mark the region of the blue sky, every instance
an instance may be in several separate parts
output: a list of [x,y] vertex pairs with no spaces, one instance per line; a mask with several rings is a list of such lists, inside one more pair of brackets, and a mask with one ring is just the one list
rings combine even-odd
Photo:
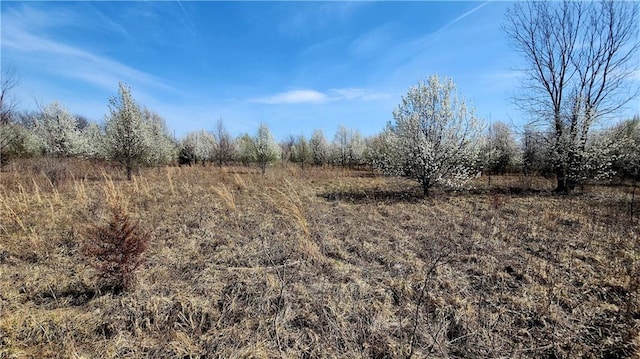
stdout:
[[119,80],[128,83],[137,102],[161,114],[178,137],[192,130],[212,129],[220,117],[232,134],[255,131],[260,123],[267,123],[277,138],[301,134],[310,135],[314,129],[322,129],[330,140],[340,124],[369,135],[379,132],[392,117],[392,112],[409,86],[434,73],[453,78],[461,94],[475,106],[480,116],[509,123],[522,123],[520,114],[510,99],[518,84],[518,54],[510,48],[500,26],[508,2],[211,2],[204,1],[160,2],[1,2],[1,66],[14,66],[21,82],[16,92],[21,109],[35,109],[36,102],[45,104],[57,100],[65,104],[70,111],[100,122],[108,110],[108,98],[116,93]]

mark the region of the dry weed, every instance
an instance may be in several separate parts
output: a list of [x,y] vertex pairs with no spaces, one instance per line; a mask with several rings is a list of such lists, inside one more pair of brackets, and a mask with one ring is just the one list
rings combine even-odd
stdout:
[[[627,215],[628,193],[613,187],[595,187],[573,196],[557,197],[545,191],[552,187],[547,179],[493,176],[491,188],[482,177],[469,192],[434,191],[434,197],[423,199],[415,185],[404,180],[376,177],[367,172],[312,168],[303,171],[276,167],[263,178],[256,169],[203,167],[152,169],[141,172],[131,184],[102,164],[69,162],[68,185],[53,186],[29,163],[12,162],[2,172],[0,198],[0,357],[327,357],[415,358],[510,357],[526,358],[555,357],[616,358],[637,357],[640,344],[640,266],[640,223]],[[124,203],[137,217],[145,219],[144,228],[154,228],[154,245],[148,248],[138,274],[140,284],[124,294],[96,293],[81,254],[82,226],[102,220],[113,203]]]

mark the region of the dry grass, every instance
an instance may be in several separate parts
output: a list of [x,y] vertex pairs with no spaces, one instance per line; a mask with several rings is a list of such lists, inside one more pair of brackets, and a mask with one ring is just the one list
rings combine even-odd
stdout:
[[[628,216],[626,189],[590,187],[573,196],[551,196],[549,180],[493,176],[491,189],[482,178],[467,192],[436,191],[425,200],[414,183],[373,176],[369,173],[322,169],[277,168],[263,176],[253,169],[206,167],[148,169],[127,183],[120,173],[96,164],[73,161],[63,165],[67,173],[54,183],[30,163],[15,164],[0,176],[0,358],[84,357],[258,357],[369,357],[373,358],[428,357],[543,357],[632,358],[640,354],[640,220]],[[84,264],[80,251],[85,226],[106,220],[110,202],[125,202],[132,217],[153,234],[134,290],[118,295],[98,291],[96,273]]]

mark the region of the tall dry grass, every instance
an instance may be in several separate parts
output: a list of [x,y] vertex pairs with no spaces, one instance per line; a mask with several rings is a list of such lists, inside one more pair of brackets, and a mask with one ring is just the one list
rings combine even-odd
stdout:
[[[17,163],[0,177],[0,357],[427,357],[633,357],[639,355],[640,259],[639,219],[626,213],[627,192],[611,187],[591,187],[568,197],[550,194],[551,183],[544,179],[493,176],[491,188],[480,177],[469,191],[436,190],[432,197],[422,198],[419,186],[407,181],[372,176],[367,172],[287,167],[270,169],[264,177],[256,170],[239,167],[194,167],[147,169],[126,182],[121,174],[99,164],[69,161],[67,181],[53,185],[29,163]],[[134,290],[118,295],[98,291],[96,273],[81,260],[82,227],[106,220],[111,202],[125,202],[134,220],[154,233]]]

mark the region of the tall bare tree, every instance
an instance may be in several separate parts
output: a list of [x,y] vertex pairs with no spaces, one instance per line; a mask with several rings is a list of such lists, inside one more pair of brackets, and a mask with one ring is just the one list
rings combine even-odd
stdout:
[[616,1],[584,2],[567,0],[562,2],[537,1],[517,2],[509,8],[504,25],[504,29],[516,49],[523,54],[526,64],[523,91],[517,98],[519,105],[536,119],[549,126],[554,135],[553,158],[558,192],[570,192],[584,175],[581,171],[584,165],[589,132],[596,121],[615,112],[637,96],[639,88],[629,79],[639,66],[635,57],[640,47],[637,22],[639,6],[633,2]]

